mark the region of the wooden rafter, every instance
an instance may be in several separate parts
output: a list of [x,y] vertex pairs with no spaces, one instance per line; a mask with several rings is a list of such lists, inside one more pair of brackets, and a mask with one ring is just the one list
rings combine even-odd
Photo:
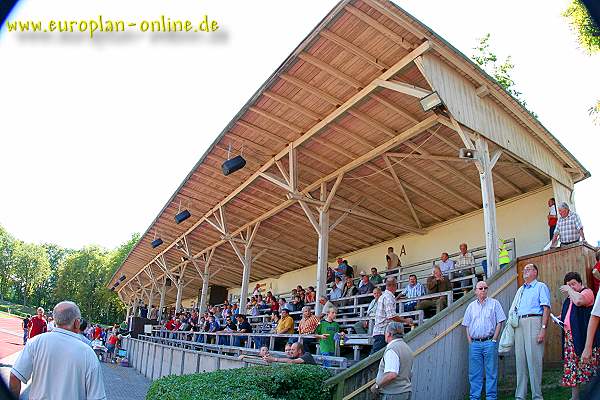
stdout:
[[383,158],[399,189],[410,211],[413,216],[418,227],[422,229],[422,225],[414,208],[412,203],[409,198],[404,187],[404,186],[398,177],[394,169],[394,168],[389,159],[385,154]]

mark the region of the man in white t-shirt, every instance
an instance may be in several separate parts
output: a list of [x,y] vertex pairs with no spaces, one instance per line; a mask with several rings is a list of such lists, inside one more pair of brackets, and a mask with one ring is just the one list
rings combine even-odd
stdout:
[[26,383],[31,379],[29,399],[34,400],[44,399],[51,400],[77,399],[82,400],[102,400],[106,399],[104,384],[100,364],[93,350],[81,340],[79,334],[81,315],[79,308],[74,302],[64,301],[55,306],[53,314],[56,325],[53,331],[35,337],[28,342],[12,367],[10,377],[10,390],[18,399],[21,389],[21,382]]

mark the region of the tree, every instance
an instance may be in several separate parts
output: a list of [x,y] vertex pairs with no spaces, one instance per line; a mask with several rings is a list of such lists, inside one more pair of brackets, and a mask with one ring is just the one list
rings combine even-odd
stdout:
[[516,82],[511,78],[511,73],[514,68],[514,65],[509,55],[501,64],[495,53],[493,53],[490,47],[490,40],[491,34],[488,33],[479,39],[479,43],[477,47],[473,48],[474,53],[470,58],[496,80],[498,84],[502,87],[529,111],[534,117],[538,118],[537,114],[528,109],[526,101],[522,98],[522,93],[516,89]]
[[59,267],[67,256],[72,250],[63,248],[55,244],[43,244],[42,246],[46,251],[50,266],[50,273],[48,278],[39,286],[36,289],[32,296],[32,300],[35,304],[46,308],[50,308],[57,303],[56,295],[55,291],[58,279],[59,271]]
[[42,246],[34,244],[17,241],[15,246],[13,258],[14,258],[14,282],[22,297],[23,305],[27,305],[27,301],[29,297],[37,287],[41,285],[47,279],[50,274],[50,265],[46,251]]
[[580,0],[572,0],[570,6],[561,14],[567,18],[572,29],[577,35],[578,41],[584,51],[591,55],[600,51],[600,29],[594,25],[594,23],[587,9]]
[[13,263],[14,261],[14,247],[15,239],[0,225],[0,299],[4,300],[8,293],[10,279],[13,273],[14,267]]
[[[587,9],[580,0],[572,0],[571,5],[561,14],[568,19],[572,30],[576,33],[578,41],[583,50],[590,55],[600,52],[600,29],[596,27]],[[596,104],[587,110],[592,117],[595,124],[600,124],[600,100],[597,100]]]
[[131,250],[139,242],[140,234],[133,234],[129,240],[110,251],[97,246],[89,246],[76,250],[66,249],[54,244],[35,245],[17,240],[0,226],[0,296],[14,302],[20,301],[51,309],[57,303],[64,300],[71,300],[78,304],[85,318],[96,323],[112,323],[121,321],[124,315],[125,308],[115,292],[110,291],[107,287],[112,276],[123,262]]

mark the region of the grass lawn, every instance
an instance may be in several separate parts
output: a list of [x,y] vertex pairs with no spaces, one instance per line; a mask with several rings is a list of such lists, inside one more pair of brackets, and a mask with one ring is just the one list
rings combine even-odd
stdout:
[[[562,368],[545,369],[544,371],[542,379],[542,392],[545,400],[565,400],[570,399],[571,393],[571,389],[560,386],[560,382],[562,377]],[[514,391],[516,387],[516,377],[512,376],[501,376],[499,379],[499,393],[498,400],[505,400],[514,399]],[[531,396],[531,392],[529,390],[527,395]]]
[[0,311],[1,311],[18,316],[24,317],[28,314],[31,315],[35,315],[36,311],[36,308],[32,307],[15,304],[5,301],[0,301]]

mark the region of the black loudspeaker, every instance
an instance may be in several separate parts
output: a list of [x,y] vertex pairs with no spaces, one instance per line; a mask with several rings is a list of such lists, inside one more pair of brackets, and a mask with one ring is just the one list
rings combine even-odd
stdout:
[[240,155],[226,161],[222,164],[222,171],[225,176],[226,176],[242,168],[246,165],[246,160]]
[[213,285],[209,287],[209,299],[208,301],[210,305],[223,304],[224,302],[227,298],[227,288],[223,286],[221,286]]
[[151,243],[152,248],[155,248],[163,244],[163,242],[161,238],[154,239]]
[[176,215],[175,216],[176,223],[178,224],[184,221],[190,217],[191,215],[189,211],[188,210],[184,210],[182,211]]

